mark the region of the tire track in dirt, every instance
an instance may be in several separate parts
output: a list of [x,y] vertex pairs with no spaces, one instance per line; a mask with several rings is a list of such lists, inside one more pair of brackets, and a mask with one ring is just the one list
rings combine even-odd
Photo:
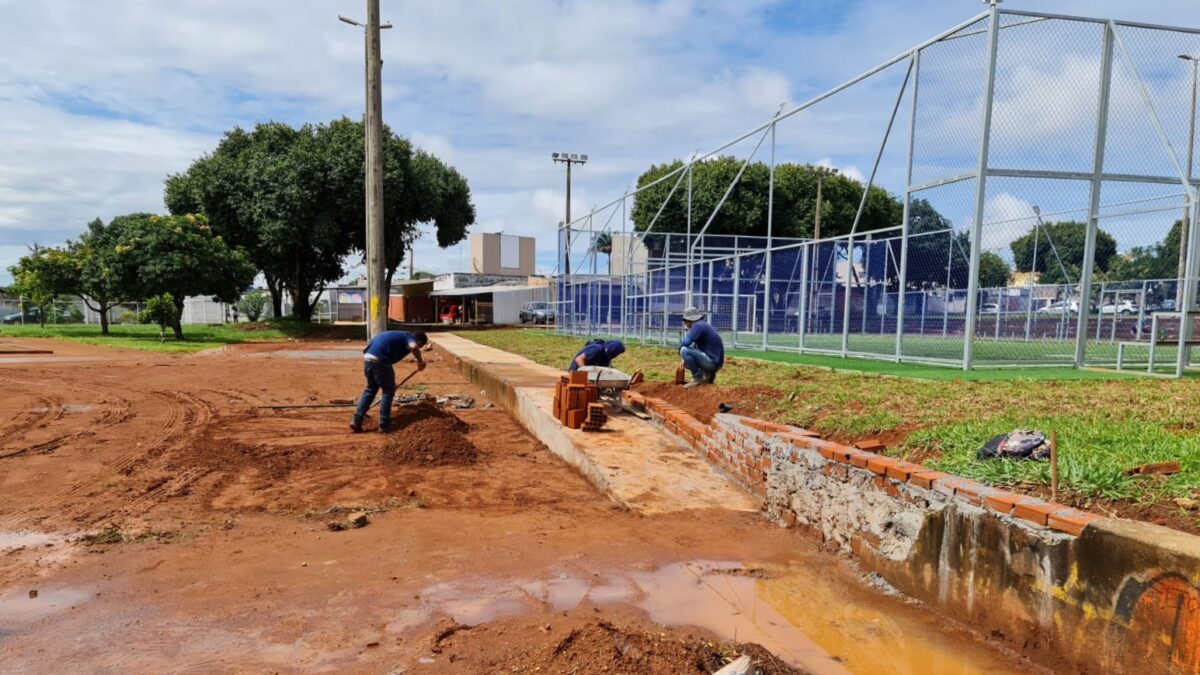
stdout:
[[[166,418],[151,434],[115,458],[104,463],[105,468],[121,475],[131,475],[170,448],[187,441],[202,433],[213,415],[211,405],[193,396],[181,392],[149,391],[141,393],[160,402],[166,409]],[[62,502],[94,487],[106,477],[94,474],[91,478],[77,481],[61,489],[34,500],[0,519],[7,526],[24,523],[40,514],[55,510],[63,512]],[[124,405],[102,416],[119,424],[131,418],[131,403],[126,400]],[[174,487],[181,487],[194,478],[180,474],[180,480],[171,481]],[[146,494],[160,495],[167,491],[160,484],[152,487]],[[144,494],[126,507],[142,506]],[[82,431],[72,435],[76,437],[94,432]],[[71,387],[81,390],[85,387]]]
[[14,429],[0,436],[0,459],[52,452],[68,442],[93,435],[99,430],[116,425],[127,419],[131,413],[131,401],[119,396],[115,403],[107,402],[115,396],[111,392],[92,387],[71,383],[18,380],[11,380],[12,383],[39,389],[51,386],[60,391],[65,390],[81,394],[84,400],[106,401],[97,404],[100,408],[98,417],[89,424],[82,424],[80,428],[18,450],[7,447],[9,441],[29,433],[36,425],[53,420],[63,419],[66,413],[62,397],[56,396],[52,398],[38,397],[44,403],[45,411],[29,411],[34,418],[20,423]]
[[26,434],[33,428],[43,422],[53,414],[55,408],[61,408],[61,400],[42,396],[38,396],[34,399],[41,404],[41,410],[28,410],[11,419],[11,424],[0,430],[0,459],[19,456],[28,453],[29,448],[17,449],[9,444]]

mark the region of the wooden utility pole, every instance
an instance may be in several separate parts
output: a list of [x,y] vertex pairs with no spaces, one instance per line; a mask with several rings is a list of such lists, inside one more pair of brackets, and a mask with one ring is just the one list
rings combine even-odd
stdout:
[[367,104],[365,133],[366,155],[366,250],[368,277],[368,338],[387,330],[388,294],[384,264],[384,228],[382,125],[380,22],[380,0],[367,0],[366,49],[367,62],[366,73]]

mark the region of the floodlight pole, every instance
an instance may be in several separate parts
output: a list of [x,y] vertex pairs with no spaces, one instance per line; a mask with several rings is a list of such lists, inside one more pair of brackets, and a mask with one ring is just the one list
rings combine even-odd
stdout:
[[572,164],[585,164],[588,159],[588,155],[583,155],[564,153],[552,153],[552,160],[556,163],[566,164],[566,197],[564,225],[565,229],[565,250],[564,263],[565,273],[569,276],[573,273],[570,264],[571,226],[571,206]]

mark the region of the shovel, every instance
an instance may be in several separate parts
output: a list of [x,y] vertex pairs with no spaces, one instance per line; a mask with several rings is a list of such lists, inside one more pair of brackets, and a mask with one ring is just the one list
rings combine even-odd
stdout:
[[[397,382],[396,389],[398,390],[408,381],[421,370],[413,369],[415,370],[410,373],[398,383]],[[382,397],[378,397],[368,406],[368,410],[374,408],[377,403],[382,400]]]

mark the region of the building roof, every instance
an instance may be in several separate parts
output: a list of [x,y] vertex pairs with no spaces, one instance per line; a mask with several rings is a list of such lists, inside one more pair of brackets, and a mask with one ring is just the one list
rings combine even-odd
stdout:
[[546,290],[548,286],[535,286],[523,285],[519,286],[503,285],[495,285],[491,286],[445,289],[432,291],[429,295],[433,297],[448,297],[470,296],[509,292],[513,292],[535,290]]

